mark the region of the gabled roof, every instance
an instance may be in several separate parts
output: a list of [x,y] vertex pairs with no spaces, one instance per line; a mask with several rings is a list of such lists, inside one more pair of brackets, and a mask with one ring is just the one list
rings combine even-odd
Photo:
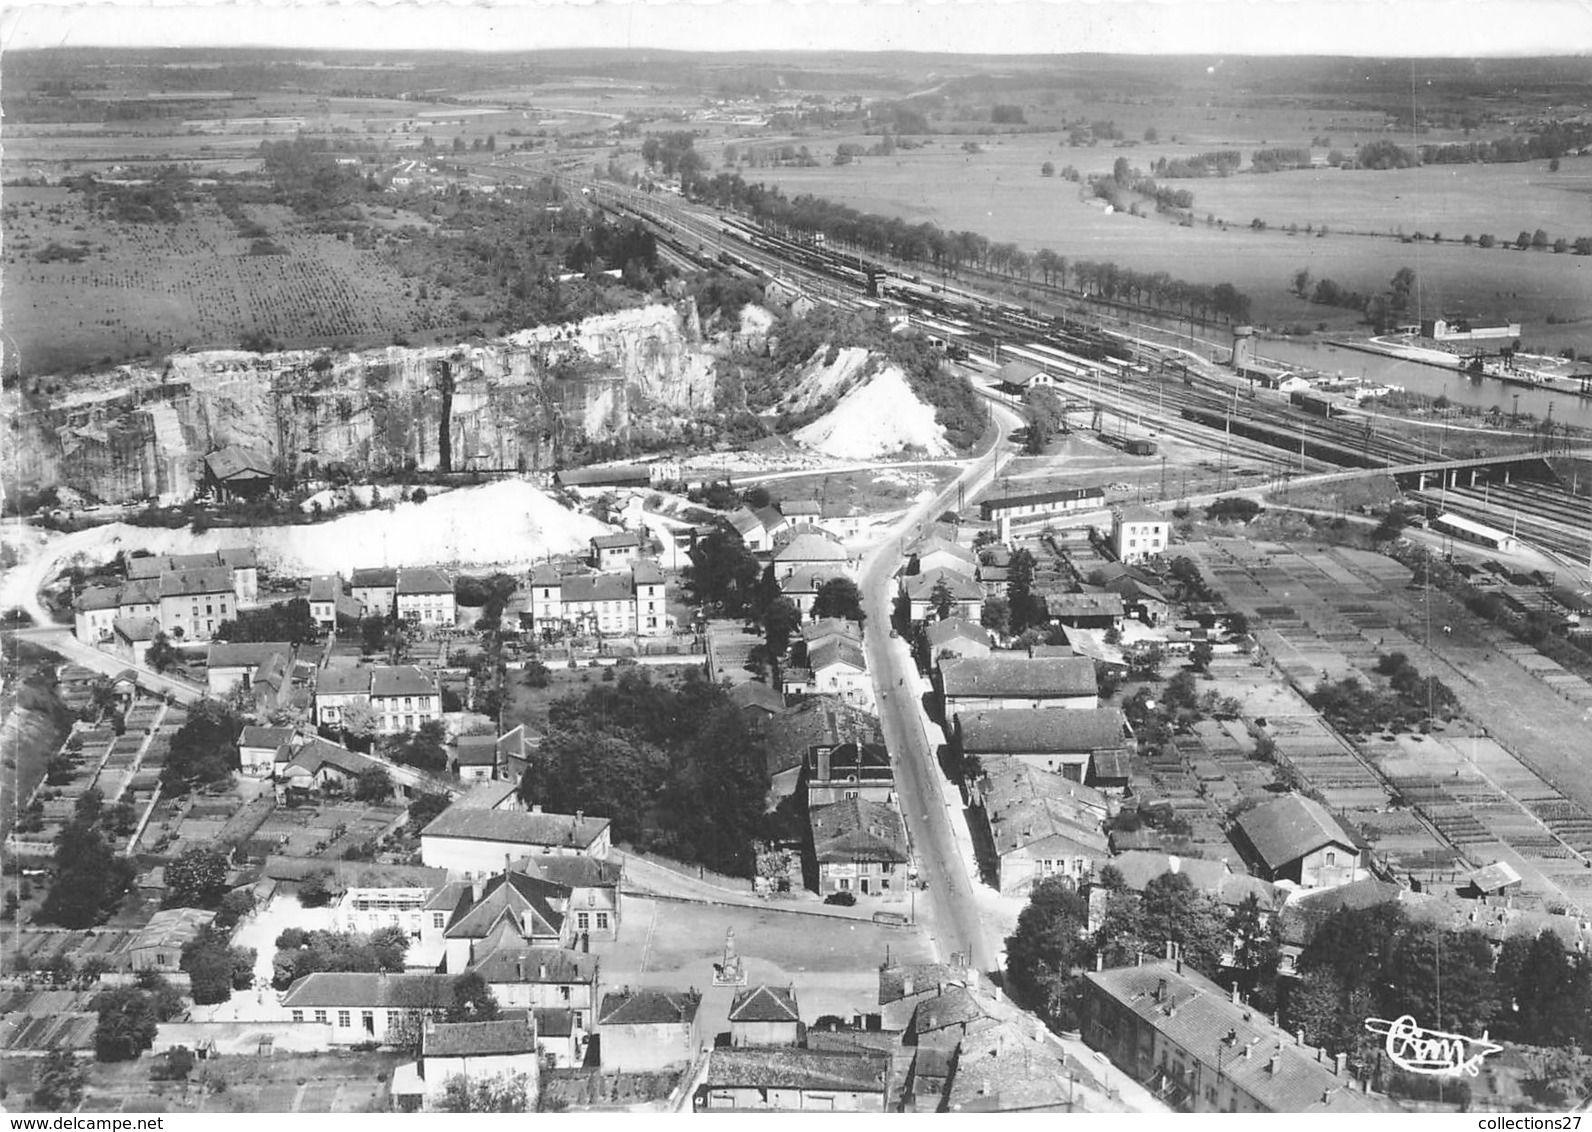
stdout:
[[863,651],[857,644],[845,639],[830,639],[809,648],[808,666],[815,672],[841,665],[848,666],[858,672],[867,672],[867,664]]
[[116,608],[120,603],[121,588],[96,586],[85,589],[74,602],[74,609],[80,611],[107,610]]
[[149,948],[166,948],[177,951],[194,938],[215,918],[216,912],[187,907],[157,911],[126,945],[128,950],[139,950]]
[[818,864],[860,861],[904,864],[908,859],[906,836],[900,816],[893,807],[857,797],[849,797],[838,802],[814,808],[810,812],[814,850]]
[[1329,844],[1337,844],[1353,850],[1357,849],[1357,841],[1318,803],[1301,795],[1290,794],[1259,806],[1241,815],[1236,823],[1268,869],[1275,871],[1285,865]]
[[131,642],[153,641],[161,630],[158,620],[146,617],[117,616],[113,622],[113,632]]
[[442,813],[422,831],[422,837],[498,842],[508,845],[567,847],[584,850],[597,841],[611,824],[607,818],[493,810],[463,809],[455,805]]
[[727,694],[730,702],[740,709],[759,708],[771,714],[775,714],[785,709],[785,698],[781,692],[758,680],[751,680],[733,687]]
[[1053,618],[1074,617],[1097,617],[1102,616],[1121,617],[1123,613],[1123,604],[1121,596],[1112,592],[1070,592],[1066,593],[1045,593],[1044,598],[1048,615]]
[[553,906],[554,901],[563,902],[569,891],[561,886],[521,873],[511,871],[488,880],[480,899],[461,912],[445,931],[445,937],[451,939],[485,939],[506,919],[522,939],[560,935],[565,916]]
[[312,576],[310,583],[308,599],[312,602],[333,602],[341,593],[341,579],[337,574]]
[[1100,825],[1107,808],[1105,797],[1092,788],[1031,767],[1015,759],[996,758],[987,760],[979,788],[997,854],[1001,856],[1055,839],[1091,855],[1105,856],[1109,843]]
[[441,571],[430,567],[400,568],[397,573],[397,592],[401,595],[410,595],[444,593],[451,595],[454,591],[453,585]]
[[829,765],[831,780],[841,780],[851,775],[857,775],[859,780],[875,782],[894,776],[887,748],[881,743],[844,742],[833,748],[829,756]]
[[695,1016],[701,1000],[698,994],[684,991],[653,989],[640,989],[627,993],[619,992],[604,994],[598,1014],[597,1025],[672,1025],[690,1022]]
[[622,531],[614,534],[594,536],[590,541],[591,545],[599,550],[617,550],[637,548],[643,546],[645,541],[640,533]]
[[958,712],[957,718],[964,754],[993,755],[1084,753],[1125,746],[1126,719],[1118,708],[1068,709],[1001,709]]
[[371,669],[363,666],[347,667],[328,667],[317,672],[315,692],[318,697],[337,695],[369,695],[371,683]]
[[984,588],[970,576],[972,571],[964,573],[948,567],[937,567],[906,579],[906,593],[912,601],[932,600],[936,587],[943,582],[954,601],[982,601],[985,596]]
[[450,1057],[508,1056],[537,1053],[537,1034],[534,1024],[528,1018],[453,1023],[439,1022],[422,1030],[421,1057]]
[[940,668],[946,697],[987,696],[1066,697],[1097,695],[1098,689],[1093,661],[1080,657],[1029,658],[1025,655],[1011,656],[992,656],[981,658],[954,658],[943,661]]
[[989,630],[965,618],[953,617],[929,622],[925,627],[925,635],[932,650],[936,651],[952,642],[967,641],[987,647],[991,644]]
[[610,573],[606,574],[565,576],[562,580],[559,599],[565,603],[574,603],[620,601],[627,602],[634,599],[634,584],[632,574]]
[[777,508],[771,505],[766,507],[755,509],[753,513],[766,532],[775,532],[787,528],[790,524],[788,519]]
[[528,856],[516,863],[516,868],[550,883],[570,889],[585,888],[616,888],[622,880],[623,869],[620,864],[582,855],[556,855],[545,854]]
[[771,718],[766,726],[767,767],[771,776],[802,765],[811,746],[834,745],[850,740],[873,741],[880,731],[877,718],[832,696],[811,697]]
[[803,640],[811,644],[832,637],[839,637],[860,645],[863,638],[862,628],[857,622],[844,618],[828,617],[810,621],[802,625],[800,630]]
[[231,594],[234,588],[231,568],[223,567],[208,567],[164,572],[160,577],[160,597],[175,597],[210,594]]
[[911,549],[910,553],[921,559],[935,553],[948,555],[966,564],[970,573],[977,568],[978,560],[973,551],[954,542],[934,534],[924,539]]
[[1005,363],[995,373],[994,380],[1000,384],[1025,387],[1044,372],[1039,367],[1027,362],[1015,359]]
[[730,1022],[800,1022],[800,1017],[793,988],[780,988],[763,984],[737,992],[734,998],[728,1016]]
[[779,503],[779,509],[783,515],[793,518],[799,516],[821,516],[823,508],[817,500],[790,500]]
[[282,773],[292,778],[296,772],[314,776],[322,767],[329,766],[346,774],[357,775],[369,769],[382,767],[382,762],[369,756],[349,750],[320,738],[314,738],[294,752]]
[[393,568],[381,567],[379,568],[357,568],[352,571],[351,578],[351,586],[356,587],[377,588],[390,587],[397,587],[397,570]]
[[371,696],[429,696],[438,694],[436,682],[418,667],[413,665],[378,666],[371,669]]
[[207,667],[212,670],[220,668],[255,668],[266,662],[275,654],[291,658],[296,650],[290,642],[242,642],[234,643],[214,641],[209,644],[207,651]]
[[160,594],[159,576],[130,580],[121,590],[118,601],[119,606],[144,605],[158,605]]
[[497,736],[490,734],[461,736],[456,741],[456,762],[463,766],[495,766],[497,761]]
[[729,521],[732,527],[744,538],[748,535],[765,529],[759,515],[749,508],[743,507],[729,515]]
[[223,481],[236,477],[247,479],[270,478],[274,473],[269,459],[256,451],[237,445],[230,445],[204,457],[205,463],[212,476]]
[[317,972],[302,977],[294,982],[282,997],[281,1005],[289,1009],[340,1007],[407,1009],[429,1009],[444,1008],[452,1004],[455,976],[434,974],[399,974],[352,972]]
[[823,562],[842,563],[848,560],[848,553],[841,544],[828,536],[819,533],[805,532],[798,535],[774,553],[774,560],[780,562]]
[[1232,1002],[1229,993],[1186,965],[1159,961],[1086,973],[1083,978],[1208,1067],[1220,1063],[1226,1076],[1270,1111],[1281,1113],[1398,1111],[1398,1106],[1382,1096],[1363,1093],[1354,1077],[1337,1075],[1333,1060],[1312,1047],[1299,1045],[1295,1036],[1274,1025],[1266,1014],[1245,1004]]
[[1123,507],[1121,511],[1121,521],[1138,523],[1157,522],[1169,524],[1172,520],[1170,516],[1155,509],[1141,504],[1130,504]]
[[1498,861],[1474,871],[1467,879],[1469,885],[1482,892],[1495,891],[1511,885],[1521,883],[1522,879],[1519,873],[1506,861]]
[[816,594],[824,583],[837,577],[844,576],[843,568],[837,564],[799,567],[786,577],[779,579],[779,587],[783,594]]

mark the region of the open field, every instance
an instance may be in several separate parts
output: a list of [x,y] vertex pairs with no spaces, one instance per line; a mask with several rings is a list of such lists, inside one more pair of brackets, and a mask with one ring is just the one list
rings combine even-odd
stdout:
[[[1360,292],[1381,292],[1402,265],[1418,270],[1424,307],[1542,325],[1546,317],[1585,317],[1592,312],[1592,257],[1462,247],[1449,239],[1486,232],[1511,240],[1523,229],[1544,228],[1551,237],[1592,234],[1584,193],[1592,188],[1592,158],[1565,159],[1558,183],[1540,165],[1432,166],[1402,172],[1324,171],[1174,182],[1194,192],[1196,226],[1182,229],[1163,217],[1108,214],[1070,182],[1039,175],[1044,160],[1103,173],[1118,155],[1144,166],[1161,150],[1072,149],[1053,135],[987,138],[983,153],[965,154],[958,143],[942,138],[933,147],[839,166],[746,169],[743,177],[779,186],[789,197],[807,192],[868,211],[1012,242],[1030,252],[1046,247],[1071,259],[1109,260],[1140,271],[1162,270],[1191,282],[1230,282],[1251,296],[1257,323],[1354,320],[1357,316],[1305,303],[1288,293],[1293,274],[1301,268]],[[1406,233],[1441,231],[1445,243],[1402,244],[1394,238],[1345,236],[1338,230],[1397,231],[1401,224]],[[1306,225],[1329,226],[1325,239],[1303,235]],[[1228,223],[1228,230],[1202,222],[1207,212]],[[1247,225],[1259,216],[1271,230],[1254,232]],[[826,156],[832,150],[826,138],[811,148]],[[1291,222],[1301,226],[1298,236],[1277,230]]]
[[[389,345],[395,336],[416,334],[437,318],[438,305],[420,303],[414,288],[380,255],[326,235],[296,231],[285,209],[259,206],[250,212],[287,254],[257,255],[210,199],[192,202],[180,224],[121,223],[92,214],[79,195],[62,188],[7,188],[3,215],[7,233],[4,257],[5,322],[13,353],[6,370],[18,364],[31,373],[49,373],[136,355],[158,356],[171,350],[236,347],[244,334],[261,331],[290,347]],[[81,260],[38,258],[51,244],[88,250]]]

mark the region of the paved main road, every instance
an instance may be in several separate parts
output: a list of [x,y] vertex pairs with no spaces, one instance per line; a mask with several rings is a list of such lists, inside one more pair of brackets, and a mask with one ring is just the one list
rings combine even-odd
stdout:
[[860,581],[866,615],[865,649],[875,685],[882,728],[895,765],[901,807],[921,874],[928,884],[928,898],[918,903],[917,914],[929,927],[942,960],[952,952],[970,952],[979,970],[990,971],[998,965],[999,943],[979,916],[967,867],[951,822],[963,819],[949,802],[937,758],[939,731],[925,716],[917,692],[919,683],[906,640],[891,638],[892,578],[901,561],[902,540],[948,508],[954,509],[959,489],[970,498],[992,481],[1015,450],[1006,437],[1023,423],[1014,412],[990,400],[992,426],[985,438],[986,449],[959,476],[937,495],[909,511],[864,558]]

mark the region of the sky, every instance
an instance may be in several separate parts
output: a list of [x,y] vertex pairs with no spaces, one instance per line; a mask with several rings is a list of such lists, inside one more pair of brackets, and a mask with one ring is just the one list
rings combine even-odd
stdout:
[[1583,54],[1592,62],[1592,0],[938,0],[505,0],[495,3],[460,0],[381,4],[284,3],[90,4],[58,0],[8,0],[0,19],[0,49],[87,45],[509,50],[570,47],[650,48],[684,50],[892,50],[1010,54],[1097,52],[1136,54],[1305,54],[1432,56]]

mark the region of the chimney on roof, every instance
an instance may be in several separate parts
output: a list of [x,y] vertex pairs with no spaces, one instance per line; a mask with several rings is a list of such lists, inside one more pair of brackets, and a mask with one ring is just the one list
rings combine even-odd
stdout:
[[915,991],[915,981],[913,976],[909,974],[904,977],[902,984],[902,991],[903,997],[911,997]]
[[1250,1059],[1252,1051],[1259,1038],[1253,1038],[1248,1041],[1245,1044],[1242,1056],[1246,1060]]
[[1302,1027],[1296,1031],[1296,1045],[1302,1046],[1305,1044],[1304,1033],[1304,1029]]
[[1334,1073],[1335,1076],[1343,1076],[1346,1071],[1347,1055],[1344,1053],[1338,1053],[1335,1058]]
[[515,962],[516,981],[523,981],[524,977],[524,965],[522,957],[516,957]]
[[534,803],[531,807],[531,813],[539,814],[543,812],[543,806],[539,803]]
[[1103,952],[1097,951],[1095,958],[1095,970],[1099,972],[1103,971]]
[[546,963],[544,962],[539,965],[539,981],[546,981],[548,976],[548,971]]
[[1237,985],[1235,982],[1230,991],[1230,997],[1233,1004],[1239,1004],[1240,1000],[1240,993]]
[[1176,944],[1172,941],[1168,939],[1165,943],[1165,959],[1172,960],[1176,958]]
[[1281,1056],[1281,1046],[1277,1051],[1273,1053],[1269,1060],[1267,1068],[1268,1073],[1274,1076],[1280,1072]]
[[1163,1002],[1167,996],[1167,979],[1161,978],[1158,983],[1154,998],[1157,1003]]

